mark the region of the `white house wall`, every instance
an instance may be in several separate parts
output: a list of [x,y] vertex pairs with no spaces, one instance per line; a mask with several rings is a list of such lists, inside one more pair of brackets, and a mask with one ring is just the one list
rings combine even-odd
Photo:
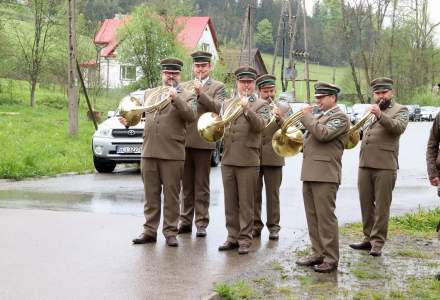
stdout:
[[202,44],[206,43],[207,44],[208,44],[209,49],[205,50],[213,54],[212,59],[214,63],[216,62],[218,58],[218,54],[214,41],[209,25],[206,25],[206,26],[200,39],[197,46],[198,49],[202,49]]
[[[128,85],[134,82],[130,80],[121,80],[121,64],[117,59],[113,58],[109,58],[101,57],[101,68],[100,75],[102,80],[103,88],[120,88],[124,86]],[[140,79],[141,75],[141,68],[136,66],[136,80]]]

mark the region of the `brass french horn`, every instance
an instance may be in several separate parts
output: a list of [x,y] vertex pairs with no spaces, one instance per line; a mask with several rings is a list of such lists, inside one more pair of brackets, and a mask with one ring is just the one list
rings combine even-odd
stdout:
[[143,106],[140,100],[136,98],[131,96],[127,96],[122,99],[118,107],[119,114],[126,120],[126,127],[134,126],[140,122],[143,113],[151,113],[162,109],[168,105],[172,100],[169,93],[169,87],[164,86],[159,88],[158,88],[149,94],[147,100],[146,98],[145,103],[149,103],[156,97],[160,95],[164,95],[162,100],[147,106]]
[[[275,132],[272,138],[272,145],[274,152],[278,155],[282,157],[286,157],[293,156],[299,153],[303,147],[304,139],[304,135],[300,129],[301,125],[300,120],[304,114],[302,110],[300,110],[293,114],[286,119],[283,123],[280,129]],[[313,109],[317,106],[312,106]]]
[[344,146],[345,149],[352,149],[356,147],[360,140],[360,132],[363,126],[369,122],[375,119],[375,115],[370,112],[368,112],[354,125],[350,128],[347,134],[347,139]]
[[198,121],[197,126],[198,132],[200,136],[204,139],[209,142],[215,142],[219,140],[223,137],[225,129],[225,125],[233,121],[237,118],[243,113],[243,109],[240,103],[240,99],[231,98],[231,99],[225,101],[225,102],[232,101],[223,114],[223,118],[217,114],[212,112],[208,112],[201,115]]

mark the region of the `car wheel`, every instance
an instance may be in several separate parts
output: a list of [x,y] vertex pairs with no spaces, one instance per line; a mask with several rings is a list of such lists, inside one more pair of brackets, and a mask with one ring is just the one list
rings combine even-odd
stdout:
[[100,173],[112,173],[116,166],[116,162],[115,161],[103,159],[95,156],[93,158],[95,169]]
[[211,166],[213,167],[217,167],[220,162],[221,158],[220,144],[216,144],[216,148],[213,151],[211,157]]

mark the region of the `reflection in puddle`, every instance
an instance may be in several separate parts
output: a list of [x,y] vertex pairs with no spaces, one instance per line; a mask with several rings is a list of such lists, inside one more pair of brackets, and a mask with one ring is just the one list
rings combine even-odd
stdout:
[[0,207],[5,208],[43,209],[54,210],[68,210],[83,211],[103,213],[128,214],[137,215],[142,213],[143,195],[138,193],[67,193],[53,192],[6,190],[0,192]]

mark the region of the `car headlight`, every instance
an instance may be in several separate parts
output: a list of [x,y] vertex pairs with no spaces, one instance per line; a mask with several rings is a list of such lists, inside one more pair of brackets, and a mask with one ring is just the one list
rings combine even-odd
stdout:
[[111,137],[112,129],[106,126],[102,125],[100,125],[94,135],[94,136],[99,137]]

